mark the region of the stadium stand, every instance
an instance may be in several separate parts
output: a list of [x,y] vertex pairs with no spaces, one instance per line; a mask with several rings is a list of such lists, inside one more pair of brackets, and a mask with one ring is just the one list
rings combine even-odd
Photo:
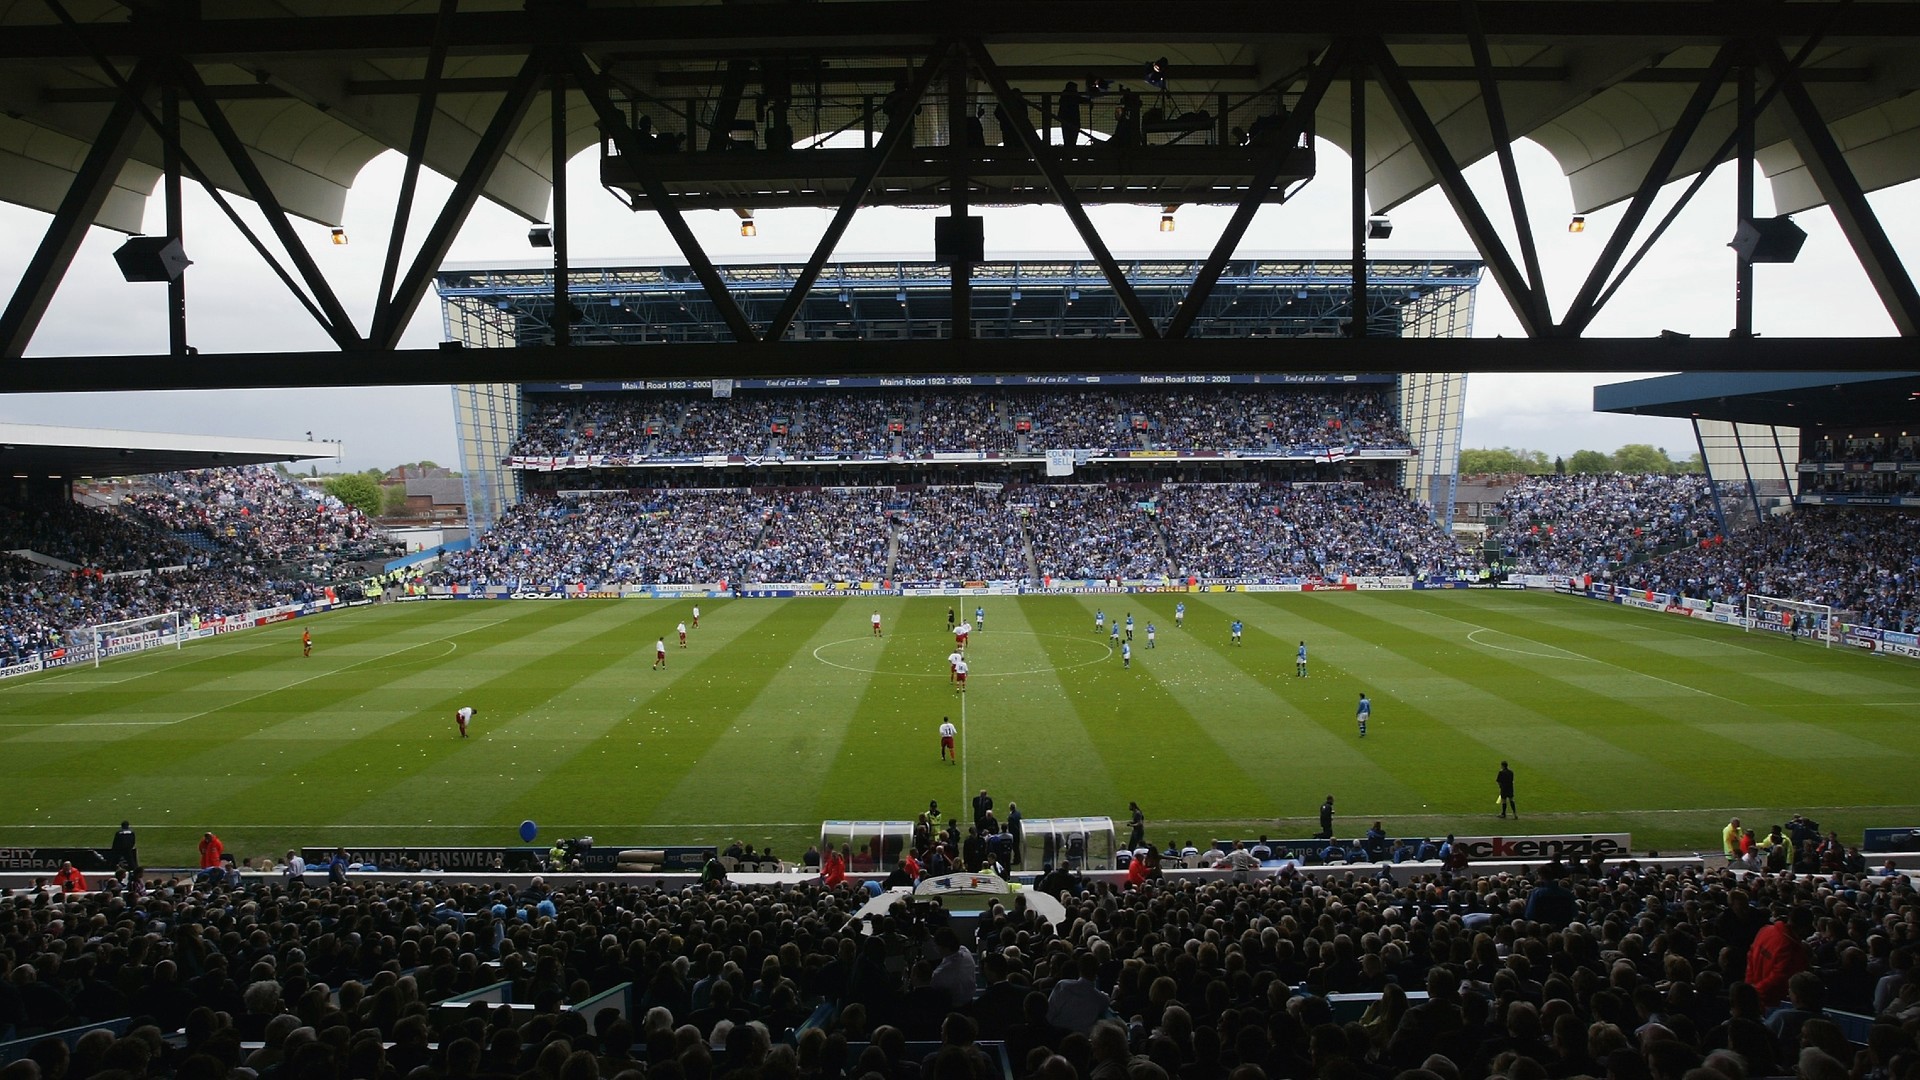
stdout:
[[1505,523],[1491,538],[1509,563],[1523,572],[1566,574],[1595,573],[1719,535],[1713,512],[1710,481],[1703,475],[1598,475],[1522,476],[1509,488],[1496,513]]
[[1057,928],[1023,906],[992,905],[980,918],[880,916],[867,936],[852,913],[869,895],[853,885],[660,889],[605,881],[482,885],[377,878],[308,885],[106,881],[93,893],[23,892],[0,907],[0,956],[9,966],[0,1020],[32,1064],[7,1066],[9,1080],[42,1077],[473,1077],[827,1080],[834,1077],[1221,1080],[1591,1076],[1723,1080],[1793,1074],[1803,1077],[1911,1077],[1920,1066],[1920,983],[1910,978],[1920,902],[1908,878],[1839,873],[1804,876],[1661,869],[1625,862],[1591,875],[1552,865],[1537,875],[1435,875],[1400,884],[1352,874],[1320,884],[1284,874],[1249,882],[1153,879],[1129,889],[1051,878],[1067,915]]
[[363,576],[368,561],[392,552],[362,515],[261,466],[147,476],[112,509],[52,502],[0,508],[0,551],[25,551],[31,555],[0,555],[0,661],[22,660],[35,649],[60,646],[73,629],[178,610],[187,616],[218,616],[312,598],[324,585]]
[[129,493],[123,506],[159,526],[182,535],[205,539],[244,558],[269,565],[298,561],[328,575],[335,560],[376,557],[388,554],[388,546],[376,539],[374,525],[358,510],[261,466],[164,474],[143,478],[147,488]]
[[1628,570],[1623,581],[1631,587],[1668,591],[1708,600],[1738,602],[1748,593],[1788,597],[1828,605],[1876,628],[1906,632],[1920,631],[1920,516],[1894,512],[1826,507],[1800,507],[1792,514],[1769,519],[1756,527],[1679,551]]
[[899,485],[881,488],[666,491],[527,499],[467,551],[447,557],[440,579],[470,586],[519,582],[550,585],[703,581],[1157,579],[1173,574],[1240,575],[1444,574],[1474,564],[1422,508],[1396,491],[1348,483],[1295,486],[1084,484]]
[[1394,420],[1386,389],[1261,387],[1172,393],[1154,387],[1115,388],[1101,391],[979,390],[758,393],[721,399],[680,394],[637,392],[614,394],[569,393],[529,395],[525,419],[512,453],[530,456],[585,454],[680,457],[719,453],[804,457],[867,457],[965,452],[1034,452],[1036,448],[1251,449],[1281,450],[1337,444],[1362,449],[1404,449],[1409,438]]
[[1354,484],[1329,484],[1268,487],[1246,484],[1184,486],[1171,489],[1161,505],[1161,520],[1179,574],[1228,577],[1289,575],[1336,578],[1344,574],[1434,576],[1475,565],[1475,557],[1459,549],[1424,509],[1397,492]]

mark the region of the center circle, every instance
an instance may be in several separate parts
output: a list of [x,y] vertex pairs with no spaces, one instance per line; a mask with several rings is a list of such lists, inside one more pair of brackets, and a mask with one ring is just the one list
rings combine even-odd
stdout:
[[[946,679],[950,676],[944,671],[907,671],[875,666],[879,658],[877,651],[888,640],[900,638],[922,638],[951,641],[951,635],[937,632],[913,632],[876,640],[870,635],[846,638],[821,645],[813,650],[813,657],[822,663],[839,669],[874,675]],[[1014,637],[1058,639],[1074,643],[1073,653],[1087,657],[1064,663],[1010,670],[970,670],[969,680],[1072,670],[1105,662],[1113,657],[1115,650],[1104,643],[1068,634],[1002,630],[992,632],[976,631],[972,639],[972,655],[977,654],[980,646],[994,640]],[[864,656],[854,647],[863,644],[868,655]]]

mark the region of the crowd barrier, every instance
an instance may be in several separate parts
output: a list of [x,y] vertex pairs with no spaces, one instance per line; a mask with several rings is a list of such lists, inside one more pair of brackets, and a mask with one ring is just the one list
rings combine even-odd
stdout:
[[[1509,576],[1503,587],[1547,590],[1623,606],[1759,632],[1792,637],[1798,632],[1771,611],[1765,619],[1749,620],[1738,603],[1713,601],[1644,589],[1633,589],[1593,579],[1591,575],[1553,575],[1519,574]],[[1920,659],[1920,635],[1842,622],[1832,636],[1833,643],[1865,651]]]

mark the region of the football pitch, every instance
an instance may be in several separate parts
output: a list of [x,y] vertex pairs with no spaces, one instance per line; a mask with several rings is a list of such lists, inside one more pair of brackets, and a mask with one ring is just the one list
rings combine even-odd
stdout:
[[[1246,835],[1310,836],[1324,795],[1336,795],[1339,833],[1352,837],[1380,818],[1391,835],[1628,831],[1637,850],[1714,850],[1729,813],[1762,830],[1799,810],[1856,843],[1862,827],[1920,825],[1920,664],[1563,597],[1506,591],[706,601],[685,650],[673,633],[692,601],[419,602],[368,607],[21,679],[0,686],[0,844],[105,847],[121,818],[133,820],[148,865],[190,865],[200,832],[215,829],[235,855],[261,857],[298,845],[513,845],[522,819],[538,821],[542,841],[591,833],[601,845],[751,842],[796,860],[826,818],[908,820],[932,799],[959,815],[981,787],[1029,817],[1094,815],[1125,821],[1129,799],[1142,804],[1153,844]],[[987,619],[967,650],[972,676],[964,698],[948,682],[948,605],[965,621],[982,605]],[[1130,669],[1094,624],[1095,611],[1136,620]],[[1516,771],[1519,825],[1496,819],[1494,773],[1504,758]],[[936,731],[944,716],[960,725],[961,764],[941,762]],[[1355,730],[1359,693],[1375,703],[1365,740]],[[471,738],[459,739],[452,716],[473,706]],[[1311,674],[1295,677],[1295,648],[1307,641]],[[667,639],[668,667],[653,671],[655,639]],[[1229,623],[1245,621],[1245,645],[1230,645]],[[313,631],[313,656],[301,656],[300,631]],[[1185,629],[1174,628],[1174,604],[1185,599]],[[885,636],[868,627],[877,605]]]

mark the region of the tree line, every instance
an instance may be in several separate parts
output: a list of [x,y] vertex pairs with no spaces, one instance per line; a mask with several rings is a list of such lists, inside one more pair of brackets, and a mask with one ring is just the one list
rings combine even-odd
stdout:
[[[390,470],[372,468],[359,472],[320,475],[317,468],[310,466],[309,476],[320,480],[323,490],[370,517],[392,516],[403,512],[406,502],[405,484],[387,480]],[[428,459],[415,463],[405,463],[395,469],[414,468],[435,470],[440,467]],[[276,465],[276,470],[289,479],[298,479],[297,475],[283,465]]]
[[1459,475],[1508,474],[1548,475],[1621,473],[1666,475],[1704,472],[1703,462],[1698,452],[1676,461],[1665,449],[1646,444],[1626,444],[1611,453],[1582,449],[1564,457],[1550,457],[1543,451],[1506,447],[1491,449],[1464,449],[1460,452]]

